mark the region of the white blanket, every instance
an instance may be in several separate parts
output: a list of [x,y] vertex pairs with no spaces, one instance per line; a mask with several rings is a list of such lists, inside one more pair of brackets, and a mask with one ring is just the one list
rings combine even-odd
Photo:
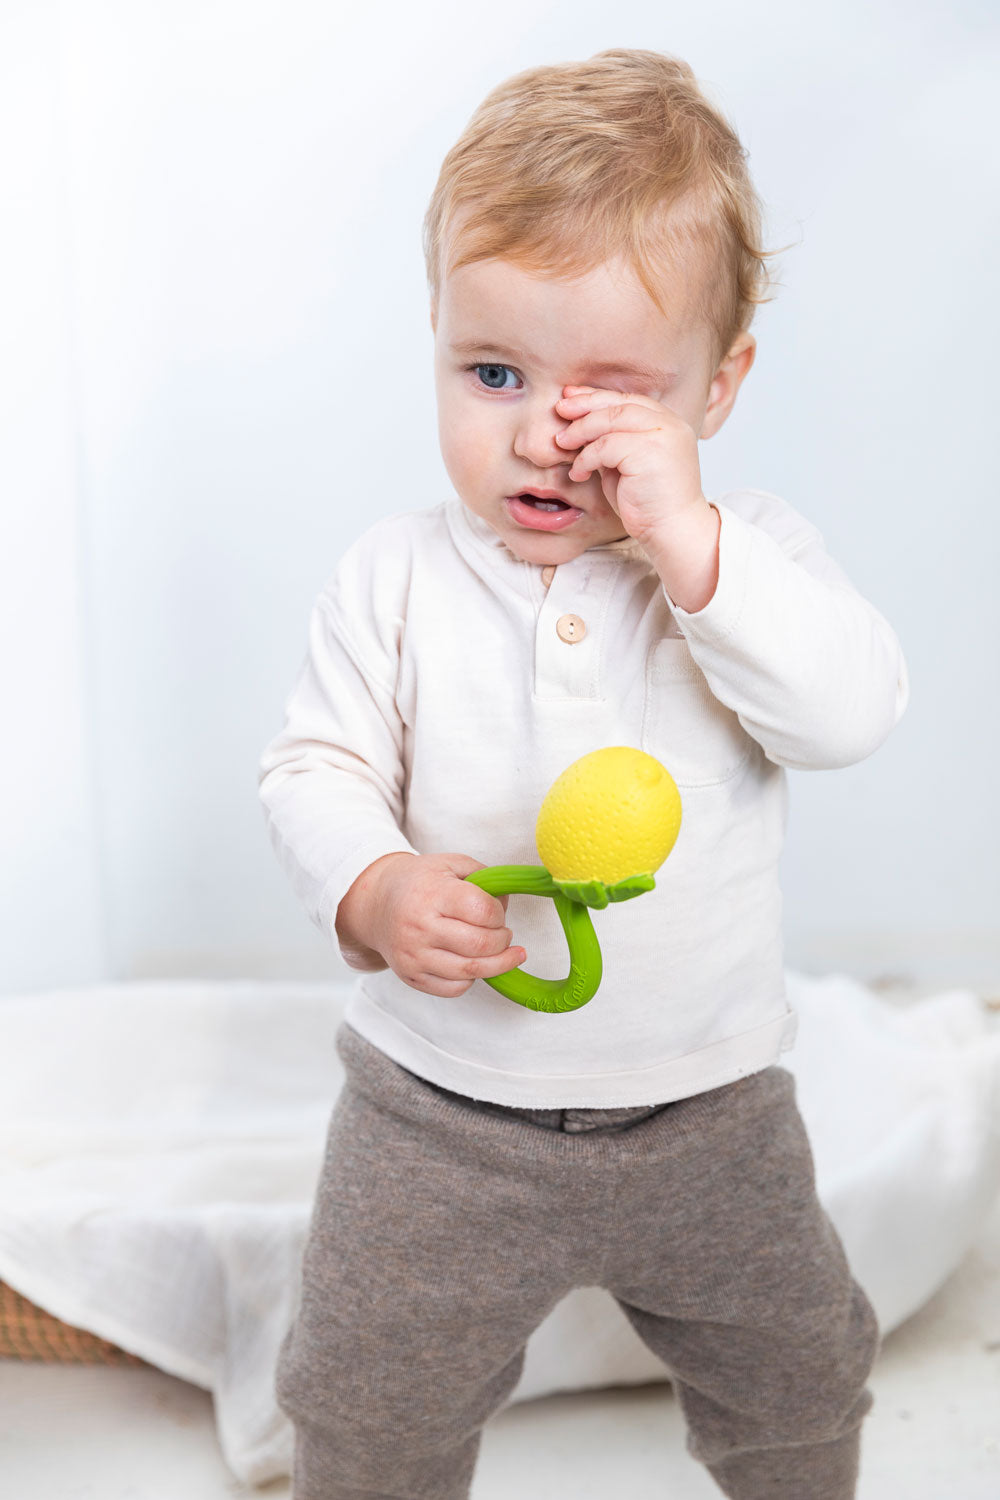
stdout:
[[[275,1354],[293,1312],[300,1258],[331,1107],[344,1076],[333,1043],[350,982],[326,985],[153,981],[0,998],[0,1279],[62,1320],[100,1334],[169,1372],[213,1391],[221,1448],[231,1469],[243,1482],[262,1483],[291,1469],[292,1431],[273,1400]],[[800,1017],[797,1047],[781,1060],[798,1078],[798,1098],[814,1150],[820,1194],[886,1332],[919,1307],[953,1270],[980,1230],[1000,1189],[1000,1026],[971,991],[954,990],[901,1007],[843,975],[817,979],[789,971],[789,996]],[[665,1379],[665,1368],[646,1350],[606,1291],[581,1287],[566,1297],[532,1336],[513,1402],[556,1391]]]

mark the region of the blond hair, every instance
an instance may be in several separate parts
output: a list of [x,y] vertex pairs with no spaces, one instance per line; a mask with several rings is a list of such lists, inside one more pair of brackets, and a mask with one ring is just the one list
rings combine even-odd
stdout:
[[569,277],[584,274],[604,262],[624,255],[658,309],[666,312],[657,286],[661,267],[683,265],[684,250],[695,251],[699,288],[698,312],[712,332],[716,368],[738,335],[748,329],[758,304],[768,300],[768,257],[780,252],[761,248],[762,206],[747,170],[747,155],[732,127],[704,96],[690,67],[681,60],[647,49],[608,49],[584,61],[541,66],[515,74],[488,93],[445,158],[424,219],[423,244],[431,301],[437,304],[442,279],[464,265],[500,256],[530,271]]

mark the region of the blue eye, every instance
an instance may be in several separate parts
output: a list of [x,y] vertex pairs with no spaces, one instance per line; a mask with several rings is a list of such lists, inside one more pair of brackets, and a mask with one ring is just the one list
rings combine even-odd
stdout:
[[[512,388],[502,384],[504,373],[516,373],[509,367],[499,363],[479,363],[465,367],[468,370],[476,372],[481,382],[486,388],[498,391]],[[494,384],[493,380],[497,380],[501,383]],[[485,375],[478,374],[485,371]]]

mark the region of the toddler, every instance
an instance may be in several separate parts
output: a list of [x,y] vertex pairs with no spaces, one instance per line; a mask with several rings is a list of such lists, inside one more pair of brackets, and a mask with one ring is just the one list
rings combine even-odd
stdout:
[[[688,1448],[724,1494],[742,1500],[844,1500],[853,1495],[879,1329],[820,1202],[791,1074],[777,1063],[796,1027],[785,993],[778,866],[786,820],[786,769],[834,769],[862,761],[883,742],[907,705],[907,673],[895,632],[828,555],[819,531],[782,498],[754,489],[705,498],[697,447],[726,421],[755,356],[749,325],[768,284],[760,208],[739,142],[684,63],[651,51],[609,49],[584,62],[531,68],[493,89],[445,160],[424,222],[441,450],[455,493],[426,509],[402,508],[371,526],[342,556],[312,611],[307,658],[261,768],[260,792],[276,852],[308,912],[360,975],[335,1042],[347,1075],[334,1109],[304,1256],[298,1307],[278,1360],[277,1399],[295,1427],[294,1500],[458,1500],[468,1496],[483,1427],[517,1386],[529,1335],[573,1287],[605,1287],[670,1375],[687,1423]],[[538,864],[533,824],[550,783],[576,758],[614,744],[647,750],[670,769],[684,802],[680,836],[651,893],[594,915],[605,961],[601,990],[579,1010],[555,1015],[515,1005],[483,981],[518,966],[557,979],[569,966],[552,902],[522,895],[496,899],[463,878],[486,864]]]

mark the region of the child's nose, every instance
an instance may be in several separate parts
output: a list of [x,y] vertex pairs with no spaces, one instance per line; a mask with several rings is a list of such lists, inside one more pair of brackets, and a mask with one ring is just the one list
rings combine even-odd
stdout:
[[557,444],[556,435],[570,425],[569,421],[559,416],[555,409],[555,402],[561,394],[561,390],[550,400],[540,400],[518,407],[518,426],[514,442],[514,453],[540,469],[560,463],[572,463],[573,451]]

